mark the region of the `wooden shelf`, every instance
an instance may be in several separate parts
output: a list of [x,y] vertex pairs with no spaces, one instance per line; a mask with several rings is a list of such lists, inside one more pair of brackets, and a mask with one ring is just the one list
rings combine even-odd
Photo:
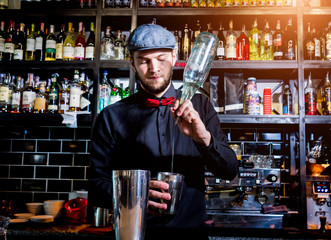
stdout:
[[77,69],[86,68],[93,68],[94,66],[94,62],[92,61],[39,61],[41,62],[35,61],[24,61],[16,62],[18,61],[13,61],[11,62],[5,62],[1,63],[0,68],[1,69],[10,69],[10,70],[19,68],[20,69],[45,69],[43,68],[52,69],[57,69],[59,68],[64,69],[68,69],[79,68]]
[[130,66],[130,61],[128,60],[101,60],[100,63],[100,67],[103,68],[128,68],[129,70]]
[[132,16],[133,12],[132,8],[104,8],[106,9],[102,9],[101,15],[104,16]]
[[318,69],[322,68],[324,69],[331,68],[331,61],[323,60],[305,60],[303,66],[306,69]]
[[11,15],[18,16],[30,17],[35,16],[39,17],[46,16],[44,17],[64,16],[68,16],[73,17],[77,16],[90,17],[95,17],[97,14],[97,10],[96,8],[90,9],[60,9],[54,8],[56,9],[49,7],[51,8],[31,8],[18,10],[14,9],[5,10],[1,10],[1,14],[5,16],[13,16]]
[[237,114],[220,114],[219,117],[220,123],[226,123],[233,124],[237,123],[244,124],[299,124],[299,116],[297,115],[286,116],[280,115],[259,115],[253,116],[255,115]]
[[304,11],[303,11],[305,15],[331,15],[331,8],[329,7],[320,7],[318,8],[304,7]]
[[305,116],[305,123],[308,124],[331,124],[331,116]]

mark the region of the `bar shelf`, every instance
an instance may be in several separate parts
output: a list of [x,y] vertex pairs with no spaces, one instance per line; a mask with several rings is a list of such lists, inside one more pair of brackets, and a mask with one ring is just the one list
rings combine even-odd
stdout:
[[281,115],[257,115],[235,114],[220,114],[219,117],[220,123],[224,123],[235,124],[237,123],[242,124],[299,124],[299,116],[297,115],[291,115],[287,116]]

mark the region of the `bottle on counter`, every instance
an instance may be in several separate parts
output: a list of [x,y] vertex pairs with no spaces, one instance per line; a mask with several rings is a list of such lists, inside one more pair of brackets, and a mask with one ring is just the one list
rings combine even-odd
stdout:
[[243,24],[242,26],[241,33],[237,39],[237,51],[236,56],[237,54],[237,60],[249,60],[249,40],[245,33],[245,25]]
[[234,30],[233,32],[233,20],[230,20],[229,25],[229,29],[227,33],[226,40],[225,55],[227,60],[236,60],[236,52],[237,36],[235,32]]
[[75,70],[74,77],[74,79],[71,85],[70,86],[70,94],[69,107],[69,111],[72,112],[80,111],[81,110],[80,105],[81,105],[80,101],[81,97],[81,85],[79,81],[79,71],[77,70]]
[[217,49],[216,58],[214,59],[219,60],[225,60],[225,50],[226,40],[224,36],[224,29],[222,25],[222,21],[220,24],[220,26],[218,31],[218,35],[217,35],[219,40],[219,44]]
[[329,75],[329,71],[328,71],[325,77],[325,82],[323,86],[323,115],[331,115],[331,85]]
[[260,51],[260,43],[261,37],[260,32],[257,27],[257,19],[255,19],[254,22],[253,27],[249,35],[249,39],[250,45],[249,50],[250,48],[250,60],[261,60]]
[[307,85],[304,91],[305,93],[305,111],[306,115],[316,115],[317,113],[316,105],[317,103],[317,96],[316,89],[314,88],[311,76],[311,73],[309,73]]
[[25,113],[33,113],[34,107],[34,101],[36,97],[36,92],[33,86],[34,76],[34,74],[32,73],[28,73],[27,83],[26,86],[23,91],[22,96],[22,112]]

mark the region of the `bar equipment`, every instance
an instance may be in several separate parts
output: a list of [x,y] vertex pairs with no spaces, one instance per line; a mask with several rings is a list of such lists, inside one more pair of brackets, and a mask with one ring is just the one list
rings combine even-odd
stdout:
[[145,232],[145,223],[147,212],[148,194],[150,175],[150,171],[146,170],[116,170],[112,172],[113,176],[113,199],[115,234],[117,240],[143,240]]

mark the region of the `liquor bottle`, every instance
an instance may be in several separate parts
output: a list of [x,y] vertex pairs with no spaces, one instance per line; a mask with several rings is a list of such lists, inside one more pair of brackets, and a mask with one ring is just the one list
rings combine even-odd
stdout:
[[40,29],[36,37],[36,42],[35,53],[36,55],[35,60],[39,61],[43,61],[44,53],[44,40],[45,36],[44,29],[44,22],[40,23]]
[[328,28],[326,32],[325,39],[325,47],[326,45],[325,54],[325,60],[331,60],[331,20],[328,24]]
[[258,6],[261,7],[265,7],[267,5],[266,0],[258,0]]
[[8,9],[8,1],[10,0],[0,0],[0,10],[4,9]]
[[261,60],[260,53],[260,39],[261,37],[260,32],[257,27],[257,19],[255,19],[254,22],[253,27],[249,35],[249,39],[250,45],[249,50],[250,48],[250,60]]
[[270,7],[274,7],[275,5],[275,0],[267,0],[267,6]]
[[[122,0],[122,7],[125,8],[130,8],[131,2],[131,0]],[[154,6],[156,6],[156,1],[155,1],[156,0],[152,1],[150,1],[150,5],[151,7],[153,3],[153,2],[154,2],[155,5]],[[151,5],[151,2],[152,2],[152,3]]]
[[191,51],[194,45],[195,41],[197,37],[200,33],[201,31],[201,27],[200,22],[198,19],[194,30],[192,35],[191,44],[191,48],[190,52]]
[[114,86],[111,91],[110,98],[110,104],[113,104],[121,100],[122,98],[122,89],[120,87],[120,79],[115,79],[114,82]]
[[14,56],[14,60],[17,61],[23,61],[24,59],[25,40],[24,25],[25,27],[24,23],[20,23],[20,27],[17,32],[15,44]]
[[285,55],[285,59],[290,60],[294,60],[296,59],[296,55],[297,37],[295,31],[292,24],[292,18],[290,17],[288,21],[288,24],[285,29],[284,40]]
[[86,87],[86,91],[81,95],[81,111],[84,111],[91,112],[91,107],[93,100],[93,81],[91,81],[87,76],[85,83]]
[[274,54],[274,60],[282,60],[284,57],[283,40],[283,33],[281,30],[280,20],[277,20],[276,30],[274,34],[273,40]]
[[3,61],[4,59],[4,52],[5,36],[5,22],[3,21],[1,21],[0,26],[0,61]]
[[62,88],[59,93],[59,113],[63,114],[64,113],[69,112],[69,108],[70,94],[68,80],[67,78],[64,78],[64,82],[62,84]]
[[22,111],[22,94],[24,86],[24,80],[21,76],[17,76],[16,81],[16,85],[15,90],[13,90],[12,96],[11,109],[11,113],[21,113]]
[[[114,8],[114,0],[105,0],[105,8]],[[146,0],[142,0],[147,3],[149,2]],[[142,7],[141,5],[140,7]]]
[[22,112],[25,113],[32,113],[34,108],[34,100],[36,96],[36,93],[33,86],[34,76],[34,74],[32,73],[28,73],[28,77],[26,86],[23,91],[22,96]]
[[224,0],[223,3],[224,1],[224,5],[222,6],[227,7],[232,7],[232,0]]
[[211,33],[212,34],[213,34],[213,30],[212,23],[208,23],[207,26],[207,32]]
[[321,60],[326,60],[326,37],[327,29],[329,28],[325,27],[324,27],[322,31],[320,33],[319,40],[320,38],[321,52]]
[[240,7],[240,0],[232,0],[232,7]]
[[3,79],[1,76],[0,81],[0,112],[9,112],[10,110],[10,93],[11,87],[9,83],[9,77],[8,75]]
[[79,32],[77,37],[75,41],[74,55],[74,59],[77,60],[84,60],[85,58],[85,52],[86,44],[85,37],[83,33],[83,22],[79,22]]
[[68,25],[68,33],[63,44],[63,60],[66,61],[70,61],[74,60],[74,53],[75,43],[73,34],[72,29],[72,22],[69,22]]
[[111,28],[112,27],[108,26],[106,27],[106,31],[101,43],[101,60],[113,60],[115,57],[114,43],[115,39],[112,36],[111,32]]
[[321,48],[320,39],[317,35],[315,26],[314,28],[313,26],[312,33],[312,38],[314,42],[314,60],[321,60]]
[[225,60],[225,52],[226,40],[224,34],[224,29],[221,21],[220,26],[218,31],[218,35],[217,35],[219,40],[219,44],[217,49],[216,58],[214,59],[219,60]]
[[246,29],[244,23],[242,26],[241,33],[237,39],[237,51],[236,56],[237,54],[237,60],[249,60],[249,40],[245,33]]
[[236,51],[237,37],[235,31],[233,31],[233,22],[231,19],[229,22],[229,29],[226,36],[226,43],[225,52],[226,60],[236,60]]
[[293,96],[291,92],[290,88],[288,84],[286,84],[284,88],[283,95],[283,115],[293,115]]
[[36,94],[36,96],[34,102],[34,113],[46,113],[47,111],[47,105],[48,97],[46,93],[45,92],[45,82],[40,82],[39,86],[39,90]]
[[284,6],[283,1],[284,0],[275,0],[275,6],[278,7],[283,7]]
[[49,100],[48,107],[48,112],[51,113],[56,113],[58,112],[59,100],[59,89],[57,83],[57,79],[59,75],[56,73],[55,72],[52,76],[51,80],[52,82],[50,87],[48,96]]
[[176,60],[177,62],[180,58],[181,42],[181,36],[180,38],[179,33],[177,29],[176,31],[175,29],[174,34],[176,41],[175,49],[176,53]]
[[95,48],[95,41],[94,26],[94,22],[91,22],[90,27],[90,33],[88,39],[86,43],[86,55],[85,59],[88,60],[94,60]]
[[61,24],[61,28],[60,32],[57,36],[56,45],[56,60],[63,60],[63,45],[66,38],[66,36],[64,32],[65,26],[64,24]]
[[15,22],[11,20],[10,23],[7,33],[5,36],[4,53],[4,60],[7,61],[12,61],[14,58],[15,40],[16,40],[15,38],[16,34],[14,29],[15,23]]
[[331,85],[329,77],[329,71],[328,71],[325,78],[325,82],[323,86],[323,115],[331,115]]
[[315,47],[315,43],[313,39],[312,34],[310,23],[307,24],[307,29],[305,41],[305,59],[308,60],[314,60]]
[[182,55],[181,59],[184,60],[188,60],[190,54],[191,46],[191,37],[190,30],[188,28],[188,24],[185,24],[182,36],[182,47],[181,51]]
[[309,73],[309,75],[307,85],[304,92],[305,92],[305,111],[306,115],[316,115],[317,111],[316,107],[317,97],[316,89],[313,87],[313,83],[311,77],[311,73]]
[[266,21],[264,30],[263,31],[261,35],[261,46],[260,50],[261,60],[273,60],[273,37],[272,33],[269,28],[269,23],[270,22]]
[[84,71],[81,71],[79,78],[79,83],[81,86],[81,95],[86,92],[86,88],[87,88],[85,79],[86,77],[86,75]]
[[252,7],[256,7],[258,5],[257,0],[249,0],[249,6]]
[[55,61],[56,59],[56,37],[54,33],[54,25],[50,25],[50,32],[46,38],[45,55],[45,61]]
[[81,90],[81,86],[79,82],[79,71],[77,70],[75,70],[74,77],[74,79],[71,85],[70,86],[70,94],[69,107],[69,111],[72,112],[81,111],[80,106]]
[[122,33],[121,30],[117,30],[117,34],[114,44],[115,56],[115,60],[124,60],[124,44],[121,37]]
[[35,48],[36,42],[34,33],[35,29],[35,26],[32,22],[31,27],[30,34],[27,35],[26,43],[25,60],[26,61],[34,61],[35,59]]
[[109,72],[105,71],[104,70],[103,77],[100,87],[99,91],[98,106],[98,113],[102,111],[104,108],[110,104],[110,91],[111,93],[110,87],[108,83],[107,77],[108,73]]
[[240,5],[242,7],[248,7],[249,5],[249,0],[241,0]]

